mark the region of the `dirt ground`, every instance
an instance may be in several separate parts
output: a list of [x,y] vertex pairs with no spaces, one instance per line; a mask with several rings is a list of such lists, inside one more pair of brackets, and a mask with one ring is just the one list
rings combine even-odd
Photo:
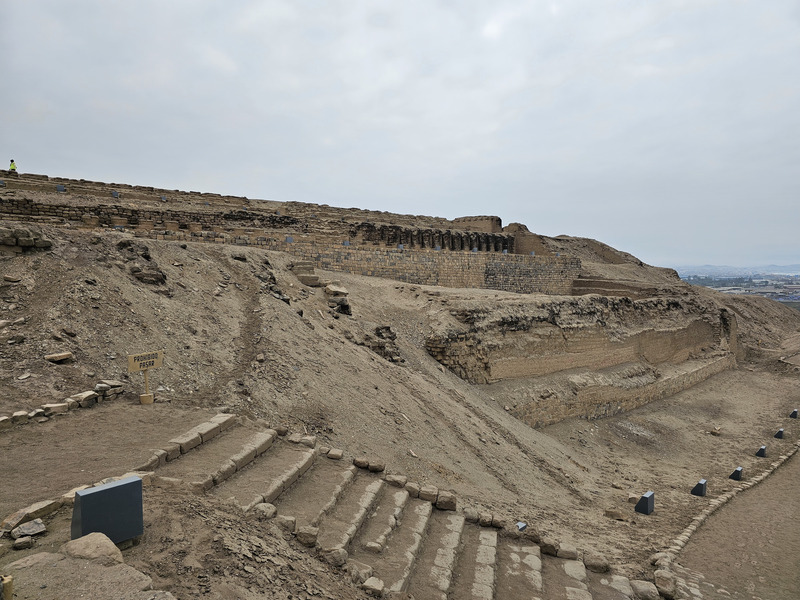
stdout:
[[780,600],[800,596],[800,528],[797,523],[800,512],[800,459],[796,454],[761,484],[736,497],[721,510],[714,514],[694,536],[679,557],[679,562],[686,567],[704,575],[705,581],[730,593],[733,598]]
[[[739,369],[722,373],[691,389],[626,414],[595,421],[571,419],[540,430],[531,429],[503,409],[509,400],[490,386],[472,386],[440,366],[423,350],[431,312],[450,296],[490,307],[502,293],[485,290],[448,290],[334,273],[319,273],[347,288],[353,316],[334,314],[320,289],[301,286],[289,269],[290,257],[253,248],[141,241],[116,232],[86,232],[41,227],[55,243],[54,251],[0,259],[0,273],[20,282],[0,282],[0,345],[0,415],[35,407],[93,387],[98,379],[113,378],[127,382],[128,394],[110,403],[0,433],[0,510],[5,514],[38,500],[63,494],[74,487],[126,472],[149,456],[151,449],[193,426],[222,406],[241,415],[317,435],[319,443],[385,459],[389,470],[457,492],[460,505],[495,511],[534,524],[543,532],[605,554],[622,574],[650,579],[649,554],[664,549],[708,502],[731,487],[728,475],[737,466],[754,475],[764,462],[754,454],[763,443],[774,453],[800,439],[800,420],[788,423],[787,413],[800,404],[800,380],[795,369],[779,360],[789,352],[783,342],[797,337],[800,319],[762,300],[731,300],[748,354]],[[254,533],[269,549],[254,541],[279,585],[274,598],[302,597],[296,585],[319,586],[321,597],[350,598],[360,596],[273,530],[233,517],[211,497],[170,498],[166,491],[148,491],[149,518],[144,541],[125,558],[179,596],[246,597],[260,575],[241,570],[222,530],[245,536]],[[135,404],[143,381],[127,374],[125,355],[153,349],[166,349],[165,365],[150,376],[159,401],[150,407]],[[657,511],[648,517],[635,514],[627,496],[654,490]],[[129,266],[134,263],[164,272],[167,283],[154,287],[133,278]],[[403,360],[392,362],[374,332],[386,326],[397,336],[392,350]],[[45,353],[72,350],[75,360],[58,366],[44,360]],[[709,480],[707,498],[692,497],[688,491],[701,478]],[[607,507],[624,511],[624,522],[603,516]],[[11,551],[0,558],[0,567],[22,555]],[[787,429],[783,443],[771,437],[780,426]],[[736,497],[745,501],[760,487]],[[63,509],[53,519],[68,519]]]

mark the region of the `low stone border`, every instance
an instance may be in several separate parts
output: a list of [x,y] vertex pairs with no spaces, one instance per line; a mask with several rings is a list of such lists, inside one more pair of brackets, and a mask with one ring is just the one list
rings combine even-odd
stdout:
[[106,379],[98,381],[93,390],[81,392],[68,397],[63,402],[42,404],[39,408],[29,411],[17,411],[10,416],[0,416],[0,431],[11,429],[12,425],[25,424],[32,420],[44,418],[49,419],[54,414],[64,414],[71,410],[82,408],[89,408],[106,400],[110,400],[124,392],[124,383],[116,380]]
[[800,450],[800,441],[797,441],[788,453],[782,455],[760,474],[740,484],[731,490],[710,501],[709,505],[672,541],[672,545],[664,551],[654,554],[649,561],[656,567],[654,578],[659,592],[666,598],[674,598],[676,583],[674,574],[670,570],[672,563],[694,534],[711,515],[724,506],[739,493],[757,485],[763,481]]

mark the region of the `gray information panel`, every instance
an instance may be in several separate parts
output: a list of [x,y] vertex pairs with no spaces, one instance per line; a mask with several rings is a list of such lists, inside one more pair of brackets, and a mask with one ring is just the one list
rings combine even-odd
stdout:
[[138,477],[129,477],[119,481],[76,492],[71,527],[71,540],[95,532],[105,533],[115,544],[143,535],[143,525],[142,480]]

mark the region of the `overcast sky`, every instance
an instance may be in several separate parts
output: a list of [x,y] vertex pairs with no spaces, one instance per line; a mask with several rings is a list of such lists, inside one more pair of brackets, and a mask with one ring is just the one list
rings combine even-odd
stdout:
[[656,265],[800,263],[800,0],[662,0],[484,1],[478,0],[216,1],[0,0],[0,156],[16,159],[20,171],[79,178],[448,217],[491,214],[544,234],[593,237]]

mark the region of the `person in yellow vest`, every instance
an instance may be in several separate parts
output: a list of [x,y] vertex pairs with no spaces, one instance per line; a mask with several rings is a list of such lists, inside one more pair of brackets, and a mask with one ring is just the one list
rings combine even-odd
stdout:
[[17,168],[14,159],[11,159],[10,164],[9,171],[16,172],[17,170]]

